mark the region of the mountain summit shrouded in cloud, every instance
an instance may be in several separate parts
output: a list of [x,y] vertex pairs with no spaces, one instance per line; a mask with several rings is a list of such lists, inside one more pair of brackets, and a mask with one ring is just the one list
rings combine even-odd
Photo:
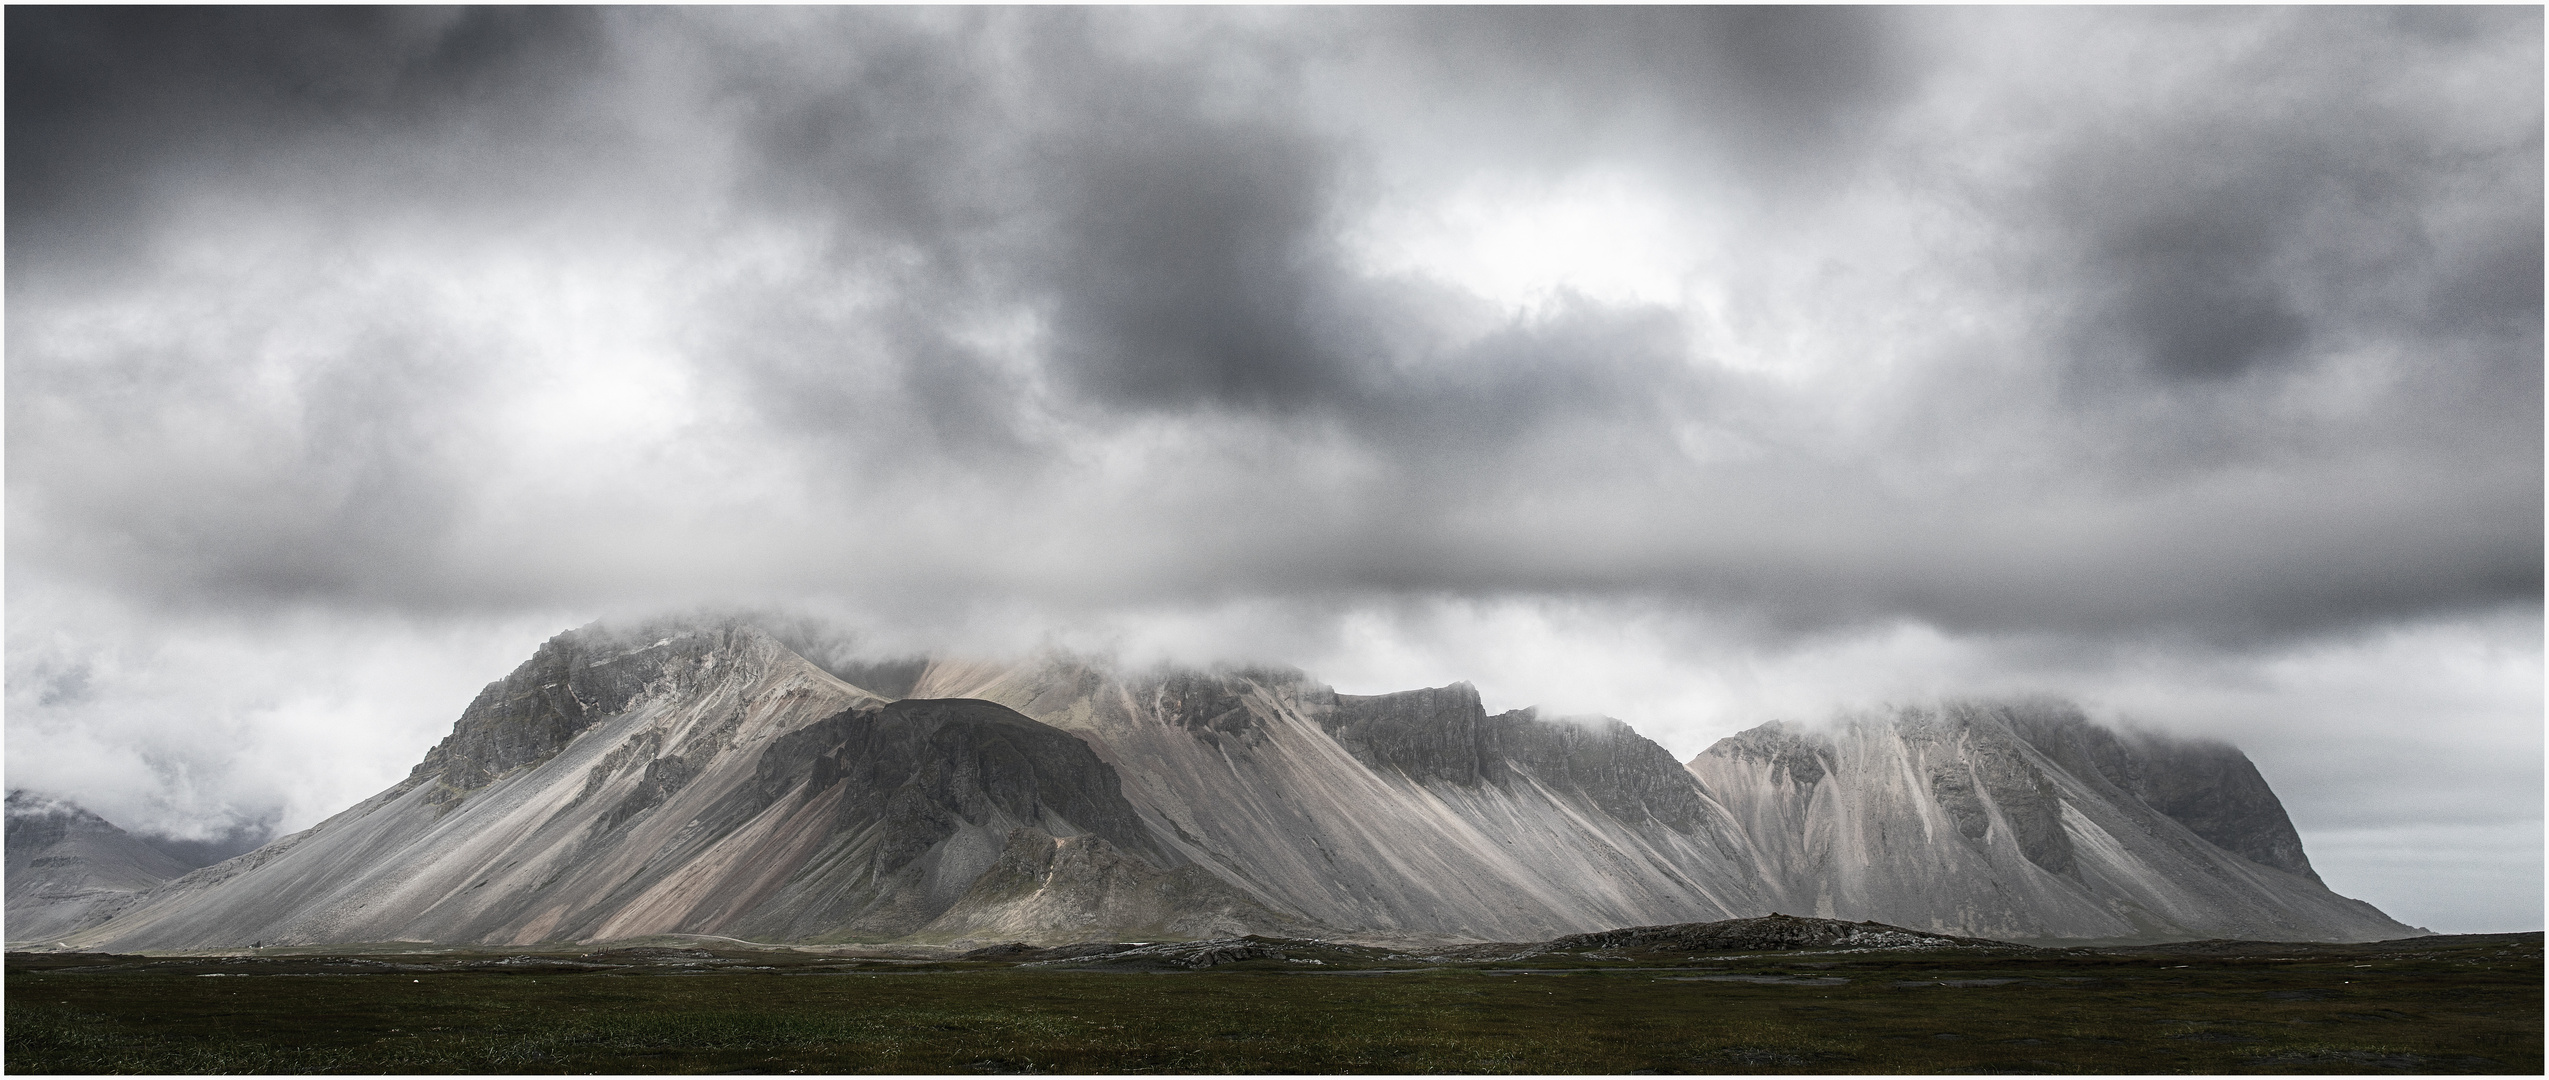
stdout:
[[1125,669],[1066,655],[874,665],[859,673],[905,675],[908,695],[847,683],[745,619],[678,619],[586,627],[556,636],[478,696],[407,778],[304,831],[166,885],[84,890],[12,869],[12,910],[71,893],[88,907],[35,942],[89,951],[388,941],[520,946],[700,934],[759,941],[997,943],[1283,935],[1500,940],[1810,910],[1827,919],[1887,918],[1918,929],[2051,940],[2389,940],[2418,932],[2318,882],[2277,799],[2244,756],[2226,744],[2117,736],[2059,703],[1956,703],[1853,726],[1837,743],[1768,725],[1722,741],[1686,765],[1618,720],[1486,713],[1470,685],[1344,696],[1295,669]]
[[872,656],[1041,645],[1301,664],[1357,693],[1474,679],[1490,704],[1620,715],[1682,757],[1760,721],[1956,694],[2063,693],[2105,716],[2236,739],[2271,776],[2329,883],[2438,930],[2532,929],[2540,914],[2542,51],[2538,9],[1344,9],[13,9],[8,13],[8,779],[176,841],[302,827],[399,779],[476,689],[563,626],[701,604],[784,605],[859,629]]

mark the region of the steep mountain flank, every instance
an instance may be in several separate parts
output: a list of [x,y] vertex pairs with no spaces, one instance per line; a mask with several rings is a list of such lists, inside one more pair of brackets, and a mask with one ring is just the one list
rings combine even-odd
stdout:
[[2244,755],[2224,744],[2174,741],[2151,735],[2117,736],[2061,704],[1962,704],[1848,721],[1829,731],[1803,732],[1772,724],[1722,740],[1687,764],[1692,775],[1745,825],[1783,909],[1992,937],[2042,940],[2234,937],[2264,940],[2378,940],[2416,933],[2370,906],[2332,893],[2311,872],[2280,804]]
[[[1334,695],[1335,706],[1320,717],[1321,726],[1366,765],[1428,783],[1508,789],[1528,783],[1589,800],[1614,819],[1629,823],[1657,823],[1687,834],[1716,828],[1724,819],[1665,750],[1620,721],[1599,717],[1546,722],[1532,708],[1487,716],[1472,685],[1460,682],[1451,686],[1375,696]],[[1722,850],[1729,857],[1740,857],[1736,844]]]
[[2071,708],[2052,705],[2002,712],[2014,732],[2030,746],[2084,781],[2104,781],[2114,793],[2128,796],[2165,815],[2211,843],[2253,862],[2319,880],[2279,799],[2246,756],[2226,743],[2208,740],[2172,740],[2147,734],[2119,734],[2092,723]]
[[6,930],[9,941],[45,941],[140,893],[185,873],[190,867],[82,807],[20,791],[9,791],[6,797]]
[[[1153,901],[1172,892],[1192,907],[1212,909],[1194,922],[1213,931],[1240,932],[1295,924],[1246,900],[1209,875],[1174,871],[1182,861],[1159,845],[1123,796],[1116,773],[1077,738],[987,701],[909,699],[882,706],[849,710],[780,737],[759,755],[753,777],[701,811],[672,854],[709,864],[759,867],[758,874],[693,875],[725,883],[731,895],[713,899],[703,886],[689,913],[665,929],[786,940],[914,937],[948,939],[978,932],[1016,935],[1133,933],[1178,919]],[[612,924],[575,925],[570,936],[626,936]]]
[[178,948],[242,944],[411,940],[503,944],[699,933],[777,940],[944,939],[975,932],[1070,938],[1171,930],[1207,934],[1299,929],[1300,922],[1257,903],[1162,845],[1123,796],[1114,772],[1082,740],[985,701],[886,700],[815,667],[752,626],[730,620],[618,630],[597,626],[561,635],[476,699],[449,736],[403,782],[305,832],[136,896],[122,913],[65,939],[80,947]]
[[828,676],[746,626],[669,624],[625,630],[597,626],[561,635],[472,703],[453,733],[406,780],[312,828],[150,891],[112,921],[82,930],[80,939],[127,948],[180,948],[267,942],[414,940],[503,943],[546,940],[573,918],[608,922],[616,910],[596,911],[634,882],[661,879],[681,869],[662,856],[688,819],[670,815],[747,777],[763,744],[814,721],[877,698]]
[[1527,711],[1488,716],[1467,684],[1372,697],[1341,695],[1295,671],[1268,669],[1119,673],[1062,657],[1020,665],[934,663],[914,693],[985,698],[1082,736],[1118,768],[1128,797],[1166,845],[1277,909],[1332,928],[1514,940],[1627,924],[1725,917],[1761,909],[1755,870],[1732,820],[1704,796],[1665,751],[1615,721],[1546,721]]

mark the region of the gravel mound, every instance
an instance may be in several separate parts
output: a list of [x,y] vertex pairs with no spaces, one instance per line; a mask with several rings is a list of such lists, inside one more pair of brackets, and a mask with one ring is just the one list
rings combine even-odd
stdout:
[[957,959],[968,961],[1037,962],[1073,959],[1119,953],[1143,948],[1146,943],[1086,942],[1050,947],[1040,947],[1024,942],[1012,942],[976,949],[960,955]]
[[1955,947],[2025,948],[2008,943],[1912,930],[1885,924],[1790,916],[1775,913],[1763,917],[1712,922],[1638,927],[1566,936],[1542,944],[1539,952],[1564,952],[1617,949],[1657,952],[1713,952],[1821,948],[1920,949]]

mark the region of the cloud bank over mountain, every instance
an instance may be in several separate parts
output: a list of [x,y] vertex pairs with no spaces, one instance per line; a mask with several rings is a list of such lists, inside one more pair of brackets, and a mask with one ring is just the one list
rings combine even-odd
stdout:
[[[2460,929],[2539,915],[2542,16],[2527,10],[1703,10],[10,11],[8,437],[10,783],[76,794],[115,821],[182,836],[301,825],[387,783],[528,645],[598,615],[720,604],[784,604],[838,618],[889,650],[1073,645],[1302,663],[1356,692],[1473,679],[1498,709],[1533,704],[1621,715],[1683,755],[1756,721],[1935,693],[2050,689],[2129,717],[2237,738],[2283,791],[2325,874],[2408,920],[2447,929],[2463,916],[2344,879],[2348,846],[2396,888],[2517,861]],[[2448,867],[2398,857],[2407,835],[2459,837]]]

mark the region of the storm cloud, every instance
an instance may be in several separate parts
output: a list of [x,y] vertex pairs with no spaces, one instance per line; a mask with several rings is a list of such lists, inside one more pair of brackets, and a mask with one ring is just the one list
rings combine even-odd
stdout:
[[[2542,60],[2537,9],[12,9],[9,14],[8,461],[10,778],[201,838],[250,820],[294,825],[408,764],[512,650],[595,615],[735,603],[823,612],[896,649],[1091,646],[1301,663],[1337,679],[1476,680],[1491,691],[1613,710],[1683,754],[1750,722],[1892,696],[2049,689],[2165,723],[2212,724],[2300,776],[2411,725],[2448,747],[2399,792],[2514,743],[2532,762],[2468,795],[2536,834],[2542,491]],[[2229,711],[2215,688],[2352,647],[2429,686],[2402,714],[2286,724],[2327,704],[2299,683]],[[330,712],[372,725],[330,746],[365,763],[323,789],[171,731],[225,709],[250,744]],[[2487,655],[2474,699],[2418,664],[2445,640]]]

